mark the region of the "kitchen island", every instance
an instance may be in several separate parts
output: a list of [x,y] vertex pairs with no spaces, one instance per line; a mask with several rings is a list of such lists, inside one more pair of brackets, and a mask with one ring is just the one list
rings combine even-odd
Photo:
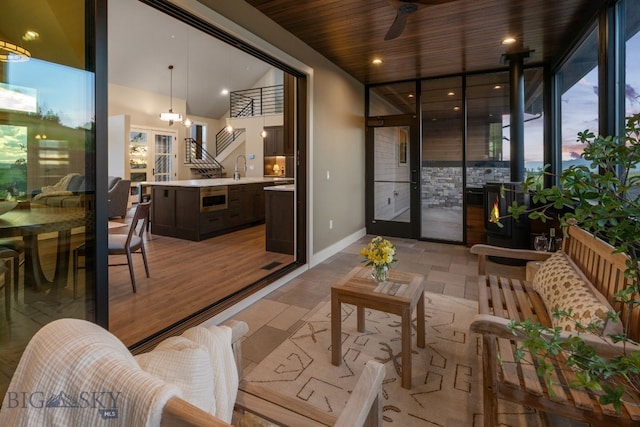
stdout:
[[143,183],[151,187],[152,208],[151,213],[151,233],[160,235],[196,241],[202,240],[265,221],[265,204],[264,187],[282,184],[289,184],[293,182],[291,178],[269,177],[244,177],[237,180],[230,178],[167,181],[163,182],[149,182]]

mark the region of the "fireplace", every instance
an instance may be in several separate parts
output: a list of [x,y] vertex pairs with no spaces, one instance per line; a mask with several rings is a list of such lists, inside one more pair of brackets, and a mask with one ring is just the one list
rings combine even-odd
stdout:
[[[484,197],[484,221],[488,244],[502,247],[522,249],[528,249],[530,245],[530,235],[529,220],[527,215],[520,215],[518,219],[513,218],[508,212],[508,208],[515,201],[520,205],[529,206],[529,194],[523,192],[520,184],[512,182],[506,183],[495,182],[486,184],[483,189]],[[499,221],[504,227],[500,227],[495,223],[490,221],[492,210],[496,212],[497,216],[504,217]],[[501,188],[504,187],[504,197],[501,197]]]

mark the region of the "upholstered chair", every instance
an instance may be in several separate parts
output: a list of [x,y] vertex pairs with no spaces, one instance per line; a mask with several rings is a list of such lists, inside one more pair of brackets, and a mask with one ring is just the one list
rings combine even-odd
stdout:
[[108,212],[109,218],[120,217],[124,218],[126,216],[128,209],[128,205],[130,190],[130,180],[126,180],[115,177],[109,177],[108,186]]

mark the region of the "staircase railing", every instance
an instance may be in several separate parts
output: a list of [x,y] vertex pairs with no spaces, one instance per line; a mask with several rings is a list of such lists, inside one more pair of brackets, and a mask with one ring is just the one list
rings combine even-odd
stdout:
[[235,129],[231,132],[228,132],[226,128],[222,128],[216,135],[216,155],[218,155],[234,142],[237,138],[246,131],[243,129]]
[[[283,113],[284,96],[284,85],[275,85],[266,87],[254,88],[231,92],[230,97],[230,117],[234,118],[259,116],[267,114],[279,114]],[[244,129],[235,129],[230,133],[224,127],[216,135],[216,155],[218,155],[234,142],[244,131]]]
[[186,147],[185,163],[192,165],[192,169],[194,169],[204,178],[217,178],[222,177],[222,171],[224,168],[221,163],[216,160],[202,145],[202,143],[192,138],[185,138],[185,149]]
[[230,117],[245,117],[258,116],[268,114],[280,114],[283,112],[284,96],[284,85],[277,85],[264,87],[248,89],[231,92],[230,97]]

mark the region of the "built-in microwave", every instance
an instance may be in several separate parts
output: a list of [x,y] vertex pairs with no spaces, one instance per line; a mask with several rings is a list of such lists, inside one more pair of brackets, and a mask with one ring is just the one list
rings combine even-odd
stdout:
[[228,207],[228,186],[215,186],[213,187],[204,187],[200,188],[200,212],[208,212],[227,209]]

